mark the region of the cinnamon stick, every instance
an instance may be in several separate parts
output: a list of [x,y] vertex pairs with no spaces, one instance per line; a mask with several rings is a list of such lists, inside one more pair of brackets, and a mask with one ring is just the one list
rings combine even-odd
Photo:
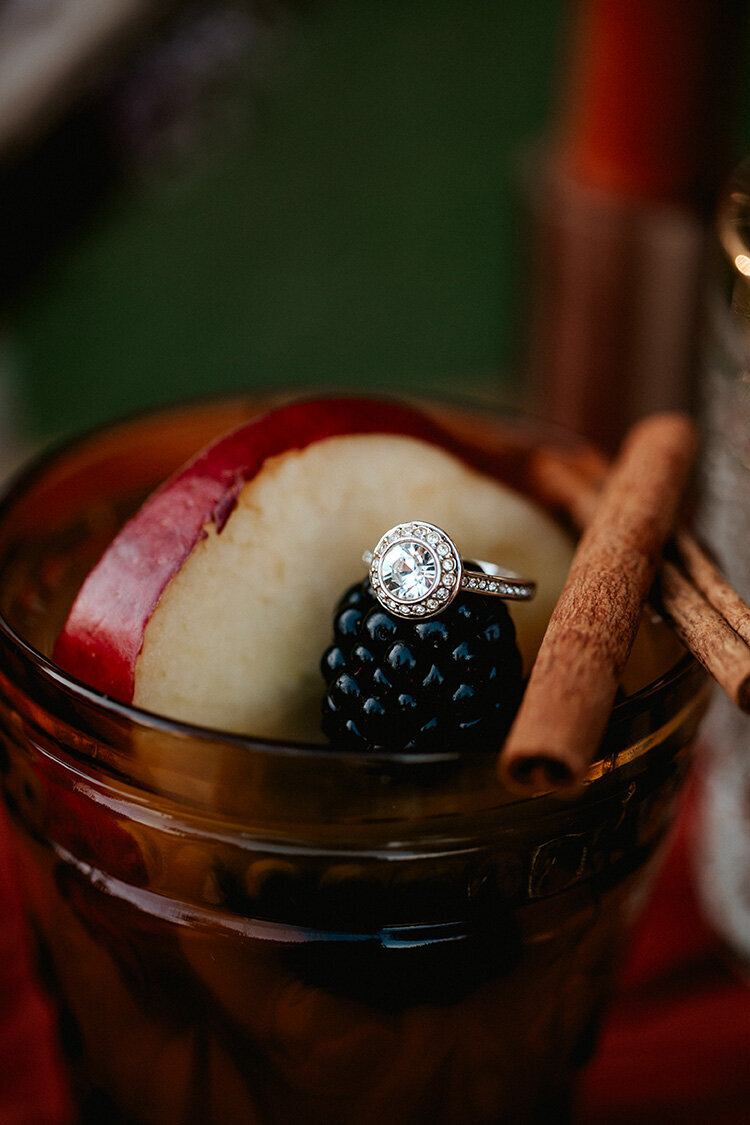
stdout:
[[562,512],[576,530],[582,530],[590,521],[599,503],[599,493],[610,468],[609,459],[587,446],[581,453],[575,452],[566,458],[556,451],[552,454],[543,448],[536,450],[528,462],[525,486],[533,495],[548,508]]
[[573,789],[579,786],[602,738],[620,678],[638,627],[642,606],[651,587],[663,545],[674,524],[697,447],[696,430],[685,414],[652,415],[632,428],[603,490],[599,504],[580,541],[565,586],[548,625],[518,713],[499,760],[500,775],[507,786],[526,793],[552,788]]
[[741,638],[750,646],[750,607],[733,588],[716,565],[697,542],[686,532],[681,530],[676,533],[675,541],[681,565],[696,587]]
[[[683,575],[670,564],[669,581],[658,583],[659,609],[681,640],[712,676],[733,702],[743,710],[748,711],[747,691],[744,686],[750,679],[750,608],[688,531],[679,528],[675,535],[675,544]],[[580,532],[586,527],[598,506],[600,489],[608,466],[605,458],[565,463],[543,456],[529,466],[534,487],[549,506],[560,509]]]
[[[660,569],[657,584],[664,615],[682,642],[714,677],[737,706],[746,712],[750,712],[750,648],[729,623],[692,584],[689,578],[672,563],[665,560]],[[688,535],[679,535],[683,546],[687,542],[690,553],[701,550]],[[716,571],[721,584],[727,585],[722,576]]]

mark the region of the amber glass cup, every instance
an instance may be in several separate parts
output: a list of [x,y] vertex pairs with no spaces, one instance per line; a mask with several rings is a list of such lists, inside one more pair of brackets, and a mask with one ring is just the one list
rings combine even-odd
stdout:
[[[624,934],[644,894],[667,829],[706,695],[703,675],[691,658],[665,644],[660,674],[614,707],[603,749],[579,798],[514,799],[500,787],[488,755],[362,756],[325,747],[262,741],[179,724],[112,701],[65,676],[48,657],[76,587],[119,525],[152,487],[207,441],[257,412],[258,402],[234,400],[189,405],[123,423],[75,442],[39,463],[11,488],[0,511],[0,725],[3,786],[43,979],[58,1009],[61,1041],[81,1122],[194,1125],[371,1125],[456,1125],[564,1119],[572,1075],[588,1054]],[[523,420],[452,406],[442,412],[457,428],[531,447],[540,434]],[[546,435],[548,451],[567,438]]]

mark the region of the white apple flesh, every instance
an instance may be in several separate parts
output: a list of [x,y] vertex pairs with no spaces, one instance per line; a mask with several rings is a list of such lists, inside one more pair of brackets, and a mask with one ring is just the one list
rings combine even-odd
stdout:
[[362,554],[390,527],[410,519],[426,520],[447,530],[465,558],[485,559],[538,582],[538,595],[530,604],[509,603],[526,665],[531,663],[573,557],[571,540],[546,513],[524,497],[477,467],[485,463],[480,452],[457,444],[450,435],[421,414],[396,403],[357,399],[319,399],[294,403],[255,420],[219,440],[166,483],[119,532],[80,590],[55,649],[55,661],[81,681],[122,701],[173,719],[260,737],[319,742],[320,655],[330,641],[334,606],[347,587],[365,576]]

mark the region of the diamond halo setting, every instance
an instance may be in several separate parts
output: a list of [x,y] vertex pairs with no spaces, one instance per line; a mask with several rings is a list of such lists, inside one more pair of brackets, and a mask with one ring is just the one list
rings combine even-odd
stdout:
[[421,521],[411,521],[392,528],[382,536],[372,553],[370,561],[370,580],[377,597],[385,607],[398,616],[410,619],[432,615],[446,607],[453,600],[461,585],[461,561],[457,549],[448,535],[437,526]]

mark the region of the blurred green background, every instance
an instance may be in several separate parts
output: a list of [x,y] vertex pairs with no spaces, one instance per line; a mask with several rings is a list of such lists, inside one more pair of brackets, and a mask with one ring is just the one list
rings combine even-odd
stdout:
[[234,74],[229,113],[220,108],[197,142],[156,160],[131,143],[118,178],[20,290],[6,315],[7,365],[12,373],[22,428],[45,437],[68,433],[128,410],[182,396],[273,383],[407,387],[512,387],[519,312],[518,279],[524,260],[517,173],[525,153],[552,117],[568,6],[561,0],[408,0],[331,0],[288,11],[251,52],[253,65]]
[[518,215],[515,178],[524,147],[544,127],[554,80],[563,6],[558,0],[475,0],[465,5],[452,0],[380,0],[377,4],[340,0],[293,12],[271,36],[228,125],[187,157],[123,181],[48,261],[12,308],[8,342],[24,425],[35,433],[67,433],[120,412],[185,394],[279,382],[301,385],[346,383],[388,387],[494,383],[509,367],[513,348]]

